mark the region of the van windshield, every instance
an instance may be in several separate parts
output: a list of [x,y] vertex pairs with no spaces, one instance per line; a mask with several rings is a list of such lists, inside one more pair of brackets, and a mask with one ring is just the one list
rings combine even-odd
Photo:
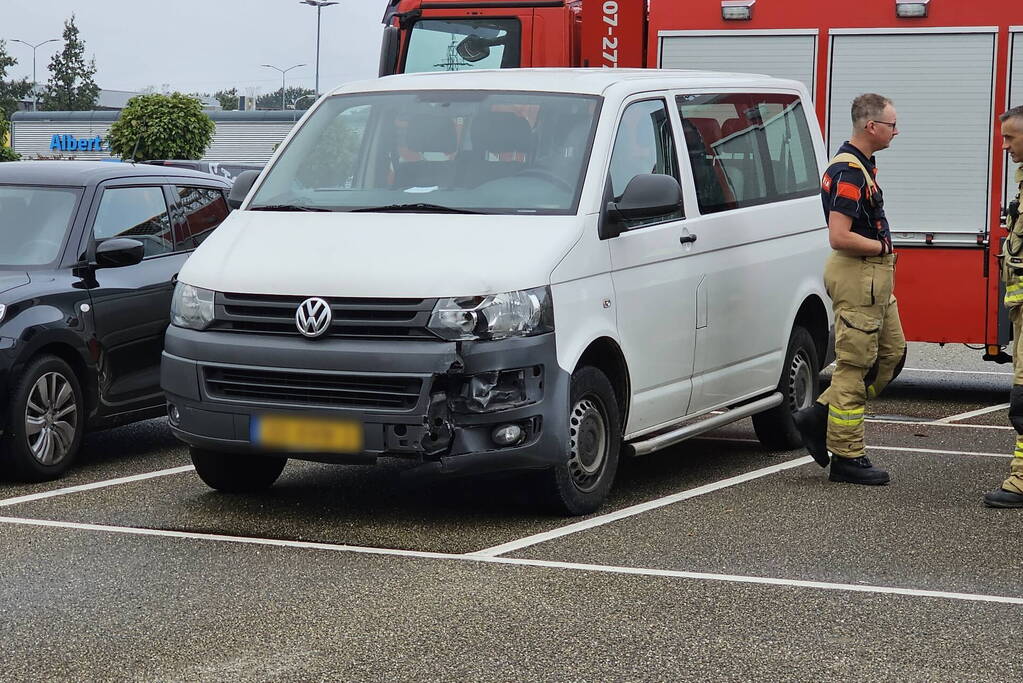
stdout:
[[0,267],[36,267],[51,264],[58,259],[82,192],[79,188],[61,188],[24,185],[0,185]]
[[600,102],[598,97],[529,92],[456,91],[406,91],[335,96],[324,101],[301,126],[268,173],[247,208],[265,210],[389,211],[515,214],[575,214]]

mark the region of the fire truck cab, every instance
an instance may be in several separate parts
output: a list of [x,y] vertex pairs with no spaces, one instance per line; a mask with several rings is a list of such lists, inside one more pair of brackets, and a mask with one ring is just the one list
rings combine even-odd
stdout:
[[985,351],[985,359],[1005,362],[1009,331],[998,278],[997,255],[1006,233],[1001,223],[1004,208],[1016,193],[1000,142],[996,115],[1023,102],[1023,9],[1011,0],[970,3],[953,0],[881,0],[863,3],[821,3],[814,0],[494,0],[389,0],[381,72],[548,66],[652,67],[759,73],[801,81],[811,93],[830,154],[850,136],[849,104],[859,93],[877,92],[893,98],[899,112],[900,136],[891,149],[879,155],[880,178],[900,260],[896,291],[907,339],[915,341],[974,344]]

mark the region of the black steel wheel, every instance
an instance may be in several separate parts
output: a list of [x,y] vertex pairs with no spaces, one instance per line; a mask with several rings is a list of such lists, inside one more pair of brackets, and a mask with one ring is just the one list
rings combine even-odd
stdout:
[[802,326],[796,324],[791,334],[778,391],[782,393],[783,402],[775,408],[753,416],[753,424],[755,432],[762,445],[773,450],[790,450],[803,446],[802,437],[795,425],[792,415],[798,410],[810,406],[819,394],[819,376],[821,369],[816,345],[811,334]]

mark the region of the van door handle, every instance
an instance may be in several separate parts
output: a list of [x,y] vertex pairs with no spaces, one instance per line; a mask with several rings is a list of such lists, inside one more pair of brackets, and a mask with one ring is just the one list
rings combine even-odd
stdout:
[[697,239],[697,235],[693,234],[687,234],[689,235],[684,235],[680,237],[680,244],[694,243]]

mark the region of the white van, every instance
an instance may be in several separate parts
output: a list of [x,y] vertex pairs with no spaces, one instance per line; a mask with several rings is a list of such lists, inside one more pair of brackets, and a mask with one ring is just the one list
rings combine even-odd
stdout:
[[380,455],[411,460],[410,473],[451,475],[533,469],[540,493],[564,512],[583,515],[598,508],[612,485],[620,454],[644,454],[749,415],[764,445],[781,450],[801,445],[790,414],[814,399],[830,329],[829,306],[821,278],[829,240],[818,194],[824,147],[804,85],[763,76],[656,70],[503,70],[394,76],[338,88],[309,111],[262,173],[240,176],[231,194],[241,206],[199,247],[180,272],[161,369],[173,432],[189,445],[197,473],[210,487],[230,492],[268,487],[278,478],[288,458],[344,463],[373,463]]

